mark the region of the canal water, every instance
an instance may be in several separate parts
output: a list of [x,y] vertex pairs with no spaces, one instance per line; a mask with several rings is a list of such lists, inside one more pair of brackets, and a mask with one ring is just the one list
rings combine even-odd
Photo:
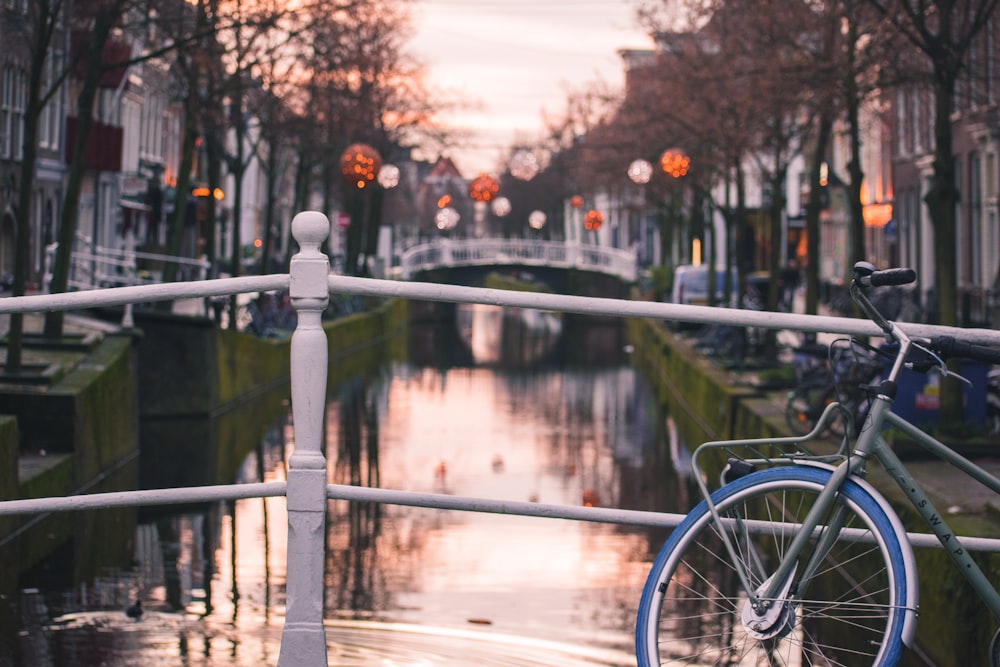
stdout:
[[[412,325],[406,359],[388,360],[377,370],[332,389],[325,423],[329,477],[335,483],[547,503],[683,511],[691,504],[684,478],[685,451],[631,359],[620,323],[482,306],[460,306],[446,324]],[[329,664],[343,667],[412,665],[613,666],[633,664],[633,619],[646,570],[664,538],[664,531],[569,521],[335,501],[330,503],[325,586]],[[44,667],[204,666],[273,665],[277,663],[284,609],[286,518],[283,497],[141,512],[135,530],[133,559],[129,567],[109,567],[101,577],[69,587],[21,591],[17,664]],[[278,417],[238,468],[235,482],[283,480],[292,448],[292,416],[285,400]],[[133,619],[125,612],[140,599],[143,615]]]

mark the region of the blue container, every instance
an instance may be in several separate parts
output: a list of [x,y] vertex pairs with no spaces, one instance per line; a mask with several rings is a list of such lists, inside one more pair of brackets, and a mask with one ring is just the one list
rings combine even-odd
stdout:
[[[913,424],[920,425],[936,424],[939,419],[939,405],[941,374],[935,371],[928,373],[921,373],[906,369],[899,374],[897,395],[892,411]],[[971,385],[961,382],[963,394],[964,420],[967,424],[984,426],[986,419],[986,397],[987,377],[990,365],[979,362],[962,360],[959,372],[961,376],[970,381]],[[883,379],[887,376],[891,367],[888,359],[883,368]],[[891,349],[886,345],[882,349]]]

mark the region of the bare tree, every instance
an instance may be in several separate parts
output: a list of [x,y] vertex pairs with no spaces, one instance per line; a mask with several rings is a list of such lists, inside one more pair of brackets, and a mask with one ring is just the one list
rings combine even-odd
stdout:
[[[956,162],[952,150],[953,136],[952,115],[957,87],[975,38],[988,26],[1000,0],[928,0],[918,3],[902,0],[868,0],[871,6],[888,21],[925,57],[930,72],[933,91],[934,157],[931,185],[924,198],[932,221],[937,309],[940,324],[954,326],[958,323],[957,234],[956,209],[959,194],[955,178]],[[960,387],[955,379],[946,378],[942,388],[941,407],[942,423],[948,425],[960,422],[962,412]]]
[[346,231],[345,273],[360,272],[375,250],[383,189],[378,186],[361,190],[345,186],[339,174],[339,159],[347,145],[364,142],[376,149],[385,161],[403,155],[403,147],[414,139],[421,127],[428,125],[435,108],[429,93],[421,85],[422,67],[407,55],[403,47],[409,28],[409,17],[403,5],[380,1],[358,3],[336,9],[317,19],[308,28],[311,51],[302,63],[308,74],[308,106],[300,111],[312,117],[319,134],[314,143],[322,148],[315,167],[325,206],[329,211],[338,195],[352,216],[352,223]]
[[[76,7],[72,23],[76,29],[84,31],[90,38],[81,57],[83,74],[76,102],[77,121],[68,174],[58,233],[58,243],[50,285],[50,292],[65,292],[68,285],[70,261],[77,228],[80,196],[83,183],[88,140],[101,76],[107,66],[103,55],[105,47],[129,6],[130,0],[100,0]],[[51,311],[46,314],[44,328],[45,337],[58,337],[62,334],[64,311]]]
[[[60,0],[41,0],[29,4],[30,20],[25,29],[9,36],[13,40],[20,40],[30,59],[21,152],[21,168],[18,197],[15,260],[12,295],[21,297],[25,292],[29,270],[30,224],[33,217],[32,207],[38,151],[38,126],[43,108],[58,92],[63,84],[67,71],[64,63],[50,63],[54,43],[65,20],[66,4]],[[7,373],[16,374],[22,367],[23,329],[23,315],[16,313],[10,316],[5,367]],[[46,80],[46,69],[59,72],[58,76]]]

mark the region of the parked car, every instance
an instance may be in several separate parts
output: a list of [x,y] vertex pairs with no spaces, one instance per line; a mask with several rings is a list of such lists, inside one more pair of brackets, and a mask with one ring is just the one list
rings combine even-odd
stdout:
[[[709,301],[708,297],[709,267],[705,265],[682,265],[675,268],[672,290],[671,301],[678,304],[697,305],[707,305]],[[715,283],[715,305],[725,305],[736,306],[737,300],[735,296],[738,288],[737,272],[734,267],[731,272],[730,291],[730,299],[725,297],[725,267],[719,267],[715,269],[716,274]]]

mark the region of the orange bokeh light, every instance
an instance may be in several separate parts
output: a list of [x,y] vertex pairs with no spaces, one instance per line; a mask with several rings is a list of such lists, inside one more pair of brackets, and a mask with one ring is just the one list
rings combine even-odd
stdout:
[[482,173],[470,182],[469,187],[469,196],[474,200],[480,202],[488,202],[494,199],[499,192],[499,184],[492,177],[485,173]]
[[664,151],[660,158],[660,166],[663,172],[674,178],[679,178],[685,176],[689,170],[691,159],[678,149],[669,149]]
[[584,226],[587,231],[595,231],[599,230],[603,223],[603,215],[595,209],[592,209],[587,211],[584,218]]
[[450,205],[452,200],[451,195],[445,194],[440,197],[437,201],[437,208],[442,209]]
[[381,156],[375,149],[366,144],[357,143],[347,147],[343,153],[340,160],[341,173],[347,183],[359,189],[363,189],[370,183],[374,182],[382,164]]

